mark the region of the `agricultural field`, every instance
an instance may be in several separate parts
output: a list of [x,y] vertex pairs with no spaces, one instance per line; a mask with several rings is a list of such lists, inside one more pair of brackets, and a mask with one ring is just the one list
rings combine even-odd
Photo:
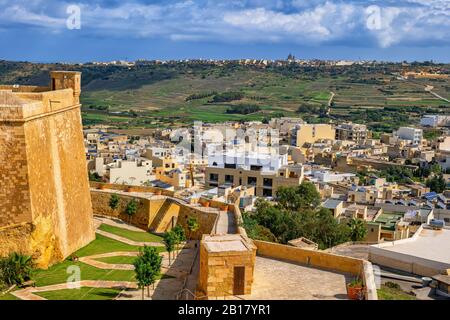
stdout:
[[[450,104],[445,99],[450,99],[450,79],[404,79],[398,75],[404,70],[401,64],[382,64],[374,66],[326,67],[311,67],[291,66],[262,68],[232,64],[221,66],[202,64],[171,63],[164,65],[147,65],[131,67],[79,65],[70,66],[56,65],[41,65],[21,63],[0,62],[0,70],[7,70],[0,77],[0,82],[47,85],[45,78],[51,69],[68,69],[82,71],[82,114],[84,125],[106,124],[122,130],[154,129],[160,127],[181,125],[195,121],[216,122],[231,120],[241,121],[260,120],[283,116],[299,116],[312,123],[350,121],[367,124],[374,131],[389,132],[403,125],[416,124],[424,113],[449,113]],[[439,65],[441,72],[450,73],[448,65]],[[440,99],[424,88],[430,89],[444,99]],[[224,99],[220,97],[233,94],[236,98]]]

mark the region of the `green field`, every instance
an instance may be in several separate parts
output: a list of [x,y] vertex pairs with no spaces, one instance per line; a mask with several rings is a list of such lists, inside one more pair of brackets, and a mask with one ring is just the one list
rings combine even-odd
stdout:
[[[450,79],[425,79],[403,80],[397,76],[406,69],[402,64],[389,63],[367,66],[356,65],[344,67],[308,67],[288,65],[280,67],[271,66],[266,68],[244,66],[234,63],[221,66],[204,64],[169,63],[164,65],[150,64],[127,68],[112,66],[37,64],[0,61],[0,83],[48,85],[48,70],[65,68],[82,72],[82,117],[85,125],[106,124],[121,129],[147,129],[188,124],[197,120],[209,122],[261,120],[283,116],[301,116],[310,123],[350,121],[367,124],[372,130],[389,132],[403,125],[416,124],[424,113],[449,113],[450,104],[425,91],[425,86],[433,86],[433,92],[450,99]],[[239,91],[243,96],[241,100],[212,103],[211,91],[220,94]],[[260,111],[249,114],[226,113],[230,106],[241,104],[258,106]],[[408,70],[415,71],[430,67],[429,63],[411,65]],[[433,65],[433,69],[448,73],[449,65]],[[327,107],[332,92],[336,93],[328,113]],[[202,98],[185,101],[191,94]],[[300,106],[304,106],[303,111],[297,112]]]

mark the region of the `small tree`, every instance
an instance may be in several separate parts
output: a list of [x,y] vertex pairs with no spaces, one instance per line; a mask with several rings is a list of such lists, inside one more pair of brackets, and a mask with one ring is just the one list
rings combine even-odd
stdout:
[[180,250],[180,246],[179,246],[182,242],[186,241],[186,236],[183,227],[180,225],[176,225],[173,229],[173,231],[176,236],[176,240],[177,240],[176,244],[178,247],[178,251]]
[[[152,271],[149,283],[153,285],[153,289],[155,289],[155,284],[156,280],[161,274],[161,270],[162,256],[159,255],[158,252],[155,247],[149,247],[145,246],[143,250],[143,252],[144,260],[149,264]],[[150,291],[148,295],[150,296]]]
[[365,238],[367,233],[367,229],[365,224],[363,220],[354,218],[350,220],[349,224],[350,230],[350,237],[352,241],[360,241],[364,239]]
[[190,217],[187,222],[189,233],[189,239],[191,239],[192,235],[192,233],[197,231],[200,227],[200,226],[197,219],[194,217]]
[[[161,270],[162,256],[159,255],[155,247],[144,246],[144,247],[140,249],[140,255],[145,263],[149,265],[151,271],[148,275],[149,279],[148,280],[149,285],[153,285],[153,290],[154,288],[154,284],[156,280],[160,275],[161,274]],[[149,287],[147,287],[148,289],[148,296],[150,296]]]
[[129,223],[131,223],[131,219],[133,215],[137,212],[137,202],[133,199],[129,202],[128,203],[125,212],[129,217]]
[[120,200],[119,196],[116,194],[112,194],[109,201],[109,206],[112,210],[113,212],[118,208]]
[[174,232],[172,231],[168,231],[170,232],[166,232],[163,236],[163,242],[165,245],[166,249],[168,253],[169,259],[169,267],[171,264],[171,252],[173,252],[175,247],[176,241],[176,236]]
[[142,300],[144,300],[144,289],[152,283],[150,283],[151,275],[152,271],[150,266],[145,260],[142,256],[138,256],[138,257],[134,262],[133,264],[135,268],[135,273],[138,286],[142,291]]

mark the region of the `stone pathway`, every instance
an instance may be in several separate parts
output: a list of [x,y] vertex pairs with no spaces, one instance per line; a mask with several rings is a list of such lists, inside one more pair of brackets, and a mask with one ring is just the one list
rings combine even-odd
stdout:
[[234,215],[232,212],[224,211],[220,211],[216,229],[216,234],[233,234],[237,233],[237,227]]
[[[185,248],[181,250],[179,254],[176,257],[175,261],[171,257],[171,264],[169,267],[169,263],[168,252],[163,252],[159,254],[163,256],[162,263],[162,274],[178,278],[185,277],[190,274],[188,269],[182,267],[187,263],[190,258],[192,249]],[[138,252],[110,252],[112,253],[107,253],[88,256],[82,257],[79,258],[79,261],[97,268],[107,270],[134,270],[134,266],[131,264],[118,264],[108,263],[96,260],[96,259],[109,257],[124,256],[129,256],[134,257],[138,255]]]
[[134,246],[141,246],[141,247],[145,246],[164,247],[164,244],[163,244],[159,242],[139,242],[128,239],[102,230],[96,229],[96,233],[120,242]]
[[[151,299],[174,299],[176,295],[183,287],[186,282],[191,270],[191,267],[196,256],[196,250],[186,245],[177,256],[175,260],[171,259],[171,264],[169,267],[169,260],[167,251],[159,254],[163,256],[161,271],[163,275],[171,276],[173,278],[165,278],[158,280],[155,284],[155,289],[151,288],[150,293],[150,297],[147,297],[147,289],[145,293],[146,300]],[[118,281],[88,280],[83,280],[78,282],[64,283],[40,287],[30,287],[12,292],[10,293],[18,298],[24,300],[48,300],[34,293],[40,292],[53,291],[82,287],[99,288],[118,288],[124,290],[115,298],[118,300],[133,300],[142,299],[141,292],[137,287],[136,282]],[[97,233],[106,237],[134,246],[148,246],[163,247],[164,244],[157,242],[138,242],[104,231],[97,229],[102,223],[132,231],[145,232],[145,231],[120,221],[106,217],[101,217],[95,216],[94,222]],[[115,264],[103,262],[95,259],[119,256],[137,256],[140,252],[113,252],[80,257],[79,261],[97,268],[107,270],[134,270],[133,264]],[[193,269],[195,278],[197,277],[198,267]]]
[[138,285],[134,282],[120,281],[111,281],[89,280],[82,280],[84,281],[72,282],[46,286],[40,287],[31,287],[11,292],[13,295],[23,300],[48,300],[34,293],[42,292],[62,290],[69,289],[75,289],[79,287],[102,288],[134,289],[136,289]]

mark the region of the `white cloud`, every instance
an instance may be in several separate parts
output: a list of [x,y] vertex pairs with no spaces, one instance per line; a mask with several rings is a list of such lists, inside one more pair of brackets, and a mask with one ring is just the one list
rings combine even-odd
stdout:
[[[387,1],[375,0],[365,3],[358,0],[344,1],[340,0],[242,0],[238,1],[216,0],[183,0],[148,4],[143,1],[119,2],[114,6],[108,6],[104,2],[79,0],[81,8],[82,34],[92,34],[104,36],[151,37],[163,37],[176,41],[206,41],[211,40],[227,42],[247,41],[268,42],[292,42],[308,44],[328,42],[339,43],[358,42],[363,46],[374,41],[381,47],[387,47],[399,44],[404,45],[426,44],[431,41],[437,43],[450,44],[450,0],[413,0]],[[26,25],[52,31],[64,31],[67,15],[64,9],[70,2],[34,0],[0,0],[0,27],[5,29]],[[380,29],[367,29],[365,8],[369,5],[376,5],[380,6],[381,22]]]

